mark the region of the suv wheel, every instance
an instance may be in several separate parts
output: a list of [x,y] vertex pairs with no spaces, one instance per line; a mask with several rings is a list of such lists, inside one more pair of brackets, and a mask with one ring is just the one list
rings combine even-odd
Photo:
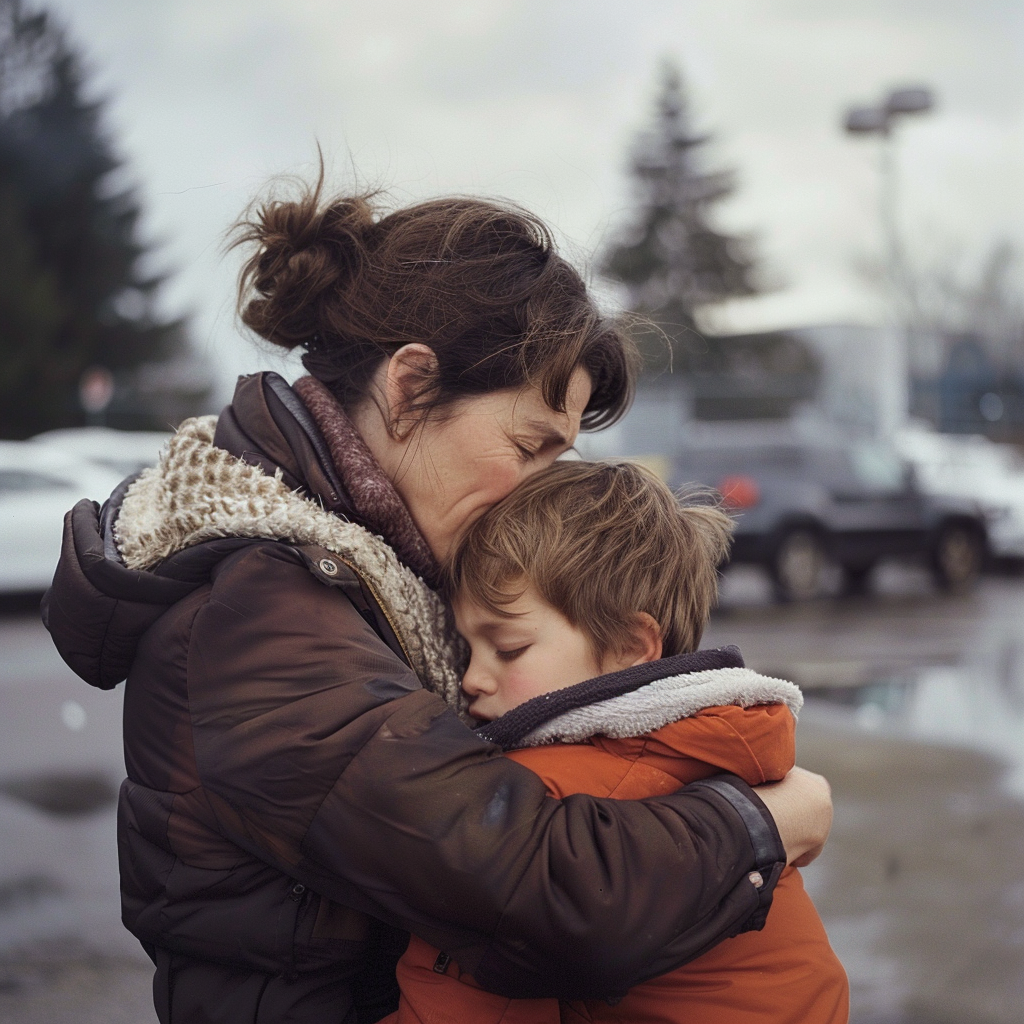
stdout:
[[776,596],[781,601],[804,601],[819,596],[822,590],[826,556],[820,536],[812,529],[798,528],[784,534],[774,554],[771,569]]
[[951,523],[942,527],[936,539],[932,554],[932,569],[938,585],[943,589],[956,593],[963,593],[973,588],[980,574],[984,558],[984,541],[976,528],[964,523]]
[[842,593],[847,596],[864,596],[870,591],[870,578],[874,567],[874,563],[847,565],[842,566]]

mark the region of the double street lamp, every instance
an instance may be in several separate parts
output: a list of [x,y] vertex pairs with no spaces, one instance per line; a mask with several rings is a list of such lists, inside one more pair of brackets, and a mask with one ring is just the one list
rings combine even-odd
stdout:
[[852,107],[847,113],[845,126],[847,131],[852,133],[873,132],[888,135],[893,123],[893,119],[902,115],[922,113],[929,111],[934,107],[934,98],[931,90],[925,87],[913,87],[894,90],[881,105],[874,107]]

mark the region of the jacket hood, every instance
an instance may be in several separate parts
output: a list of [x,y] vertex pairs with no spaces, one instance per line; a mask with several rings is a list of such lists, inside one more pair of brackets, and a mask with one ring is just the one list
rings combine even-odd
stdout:
[[[69,517],[61,564],[43,616],[64,659],[87,681],[108,689],[126,676],[139,637],[166,608],[206,581],[211,567],[237,546],[261,540],[321,548],[334,554],[360,578],[387,611],[411,665],[422,683],[458,710],[465,710],[458,669],[463,662],[463,647],[442,600],[400,560],[389,545],[368,530],[324,509],[319,502],[289,487],[281,466],[268,475],[266,465],[246,461],[213,444],[218,418],[210,416],[186,420],[162,450],[158,464],[125,483],[106,508],[101,521],[92,503],[81,502]],[[117,609],[117,604],[131,597],[146,607]],[[74,625],[74,609],[89,609],[81,626]],[[113,649],[108,630],[117,624]]]
[[785,704],[796,718],[803,704],[802,692],[794,683],[760,674],[744,666],[737,648],[731,646],[667,658],[603,676],[560,691],[536,697],[476,731],[507,750],[556,743],[580,743],[597,736],[624,739],[643,736],[709,708],[732,705],[744,708],[769,704]]

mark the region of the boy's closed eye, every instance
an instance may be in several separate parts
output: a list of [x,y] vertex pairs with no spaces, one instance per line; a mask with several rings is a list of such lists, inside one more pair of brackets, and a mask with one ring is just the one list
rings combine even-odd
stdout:
[[506,650],[496,649],[495,653],[497,658],[502,661],[513,661],[519,657],[527,651],[531,645],[527,644],[516,648]]

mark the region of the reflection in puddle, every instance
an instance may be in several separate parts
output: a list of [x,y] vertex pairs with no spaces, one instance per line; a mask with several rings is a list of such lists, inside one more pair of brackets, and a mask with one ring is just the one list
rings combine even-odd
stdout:
[[1019,653],[1015,647],[991,666],[926,666],[861,685],[804,689],[809,702],[848,708],[860,727],[868,731],[902,735],[915,739],[978,750],[999,757],[1010,768],[1004,784],[1015,794],[1024,797],[1024,694]]
[[115,803],[117,798],[117,788],[105,774],[100,772],[52,772],[0,781],[0,793],[31,805],[50,814],[61,817],[92,814]]
[[59,881],[46,874],[36,873],[0,881],[0,915],[9,913],[13,909],[21,905],[34,904],[43,899],[63,895],[65,888]]

